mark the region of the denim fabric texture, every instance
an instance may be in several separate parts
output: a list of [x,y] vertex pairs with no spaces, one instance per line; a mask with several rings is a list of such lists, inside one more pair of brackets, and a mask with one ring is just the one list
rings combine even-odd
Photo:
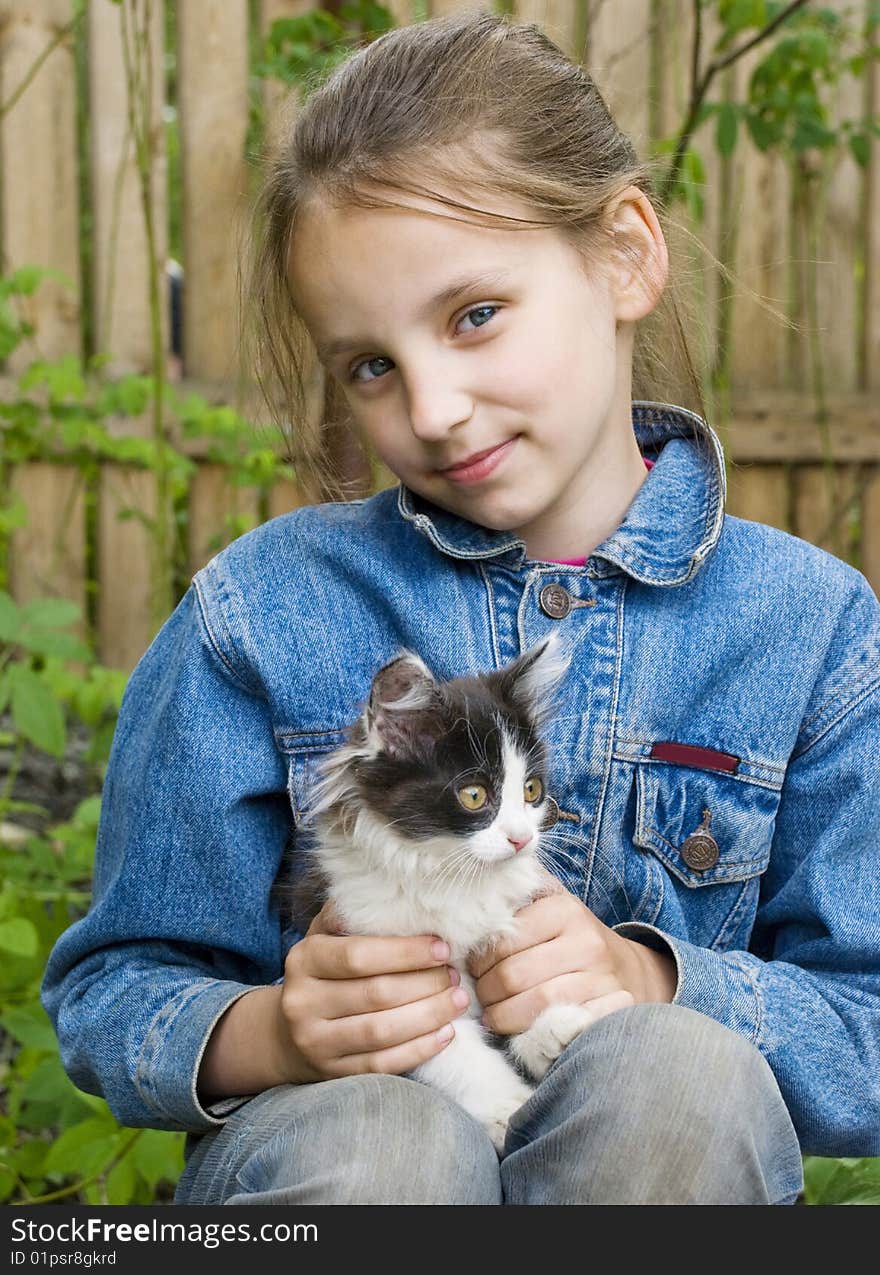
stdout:
[[[317,760],[340,743],[361,709],[375,671],[402,647],[418,652],[441,679],[502,666],[555,630],[572,661],[546,732],[551,753],[550,790],[565,815],[546,843],[558,847],[557,875],[601,920],[630,938],[671,951],[679,972],[675,1003],[710,1017],[750,1042],[770,1065],[804,1151],[829,1156],[880,1155],[880,605],[862,573],[782,531],[726,515],[723,455],[714,431],[690,411],[664,404],[634,403],[633,424],[643,454],[656,462],[616,531],[594,550],[582,568],[530,560],[516,535],[476,527],[399,487],[364,501],[300,508],[241,537],[201,570],[129,680],[106,777],[91,911],[59,939],[46,970],[43,1001],[58,1031],[64,1064],[78,1087],[103,1094],[121,1123],[202,1132],[218,1128],[243,1098],[206,1110],[195,1096],[199,1060],[214,1024],[237,996],[281,978],[286,950],[301,936],[281,927],[272,893],[286,844],[308,812]],[[701,829],[715,840],[718,858],[702,868],[682,847]],[[576,605],[560,620],[541,608],[541,589],[561,585]],[[728,756],[686,751],[670,760],[669,743]]]
[[768,1064],[742,1037],[693,1010],[662,1004],[636,1005],[603,1018],[569,1045],[512,1120],[501,1162],[484,1128],[445,1094],[409,1078],[365,1074],[300,1086],[279,1085],[240,1107],[220,1129],[193,1139],[174,1202],[185,1205],[436,1204],[453,1205],[705,1204],[787,1205],[795,1202],[803,1185],[802,1162],[792,1122]]

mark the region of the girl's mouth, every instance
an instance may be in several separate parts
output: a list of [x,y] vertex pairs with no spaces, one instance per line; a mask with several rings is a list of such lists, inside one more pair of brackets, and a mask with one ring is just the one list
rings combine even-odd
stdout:
[[478,482],[489,476],[502,462],[512,449],[518,438],[514,437],[492,448],[474,454],[463,461],[439,471],[446,478],[456,483],[467,484]]

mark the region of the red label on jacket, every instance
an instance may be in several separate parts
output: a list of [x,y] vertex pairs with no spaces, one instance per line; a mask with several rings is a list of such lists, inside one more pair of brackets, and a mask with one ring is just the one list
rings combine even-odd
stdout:
[[736,772],[741,759],[735,755],[703,747],[671,742],[657,742],[652,745],[650,757],[660,760],[694,767],[726,771],[730,773]]

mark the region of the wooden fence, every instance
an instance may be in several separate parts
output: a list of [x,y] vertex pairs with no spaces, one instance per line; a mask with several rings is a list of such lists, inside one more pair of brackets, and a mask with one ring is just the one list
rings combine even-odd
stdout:
[[[760,154],[744,137],[727,159],[719,154],[708,126],[694,138],[706,171],[704,220],[689,227],[734,274],[733,295],[714,266],[695,252],[690,262],[706,359],[717,358],[729,344],[730,410],[716,421],[731,460],[729,511],[785,528],[857,564],[880,591],[880,286],[880,143],[875,139],[864,169],[844,147],[810,161],[819,171],[806,204],[783,158]],[[37,333],[8,360],[7,375],[15,375],[30,359],[82,352],[85,327],[93,349],[109,350],[116,371],[147,369],[150,364],[146,238],[128,119],[119,7],[110,0],[91,0],[84,19],[87,59],[76,57],[84,32],[72,27],[70,0],[0,0],[0,102],[16,101],[0,120],[0,243],[5,271],[27,263],[56,267],[74,287],[47,282],[34,297],[29,312]],[[236,238],[248,192],[249,31],[315,6],[296,0],[178,0],[174,8],[185,282],[183,374],[223,397],[235,367]],[[76,470],[48,461],[19,466],[13,481],[29,507],[29,523],[12,542],[11,587],[19,599],[51,592],[87,604],[89,580],[97,581],[95,615],[101,659],[130,669],[152,635],[147,583],[148,533],[138,519],[118,520],[121,508],[154,508],[153,478],[146,472],[105,464],[88,518],[86,493]],[[562,47],[590,67],[617,118],[643,154],[652,141],[678,132],[689,92],[693,10],[692,0],[515,0],[516,16],[538,22]],[[210,556],[231,503],[255,518],[282,512],[302,501],[296,487],[281,483],[262,496],[231,488],[219,466],[201,462],[190,491],[188,568],[194,570]],[[161,0],[152,0],[153,196],[161,257],[167,252],[168,178],[163,142],[165,14]],[[875,67],[841,80],[833,116],[838,122],[876,115],[880,101],[880,72]],[[399,23],[475,5],[443,0],[418,8],[418,0],[386,0]],[[719,87],[731,97],[741,94],[761,48],[736,63]],[[825,0],[825,7],[868,16],[869,0]],[[87,120],[88,171],[79,171],[77,119]],[[772,317],[762,298],[799,323],[793,328]],[[93,219],[85,249],[78,231],[84,209]],[[817,415],[814,389],[821,384],[825,411]],[[712,30],[704,32],[703,51],[711,49]]]

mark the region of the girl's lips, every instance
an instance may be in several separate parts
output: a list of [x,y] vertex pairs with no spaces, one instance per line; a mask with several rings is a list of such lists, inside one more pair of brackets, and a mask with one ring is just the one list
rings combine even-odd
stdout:
[[480,481],[493,472],[511,450],[517,439],[513,438],[504,443],[468,458],[466,461],[439,471],[445,477],[456,483],[471,483]]

